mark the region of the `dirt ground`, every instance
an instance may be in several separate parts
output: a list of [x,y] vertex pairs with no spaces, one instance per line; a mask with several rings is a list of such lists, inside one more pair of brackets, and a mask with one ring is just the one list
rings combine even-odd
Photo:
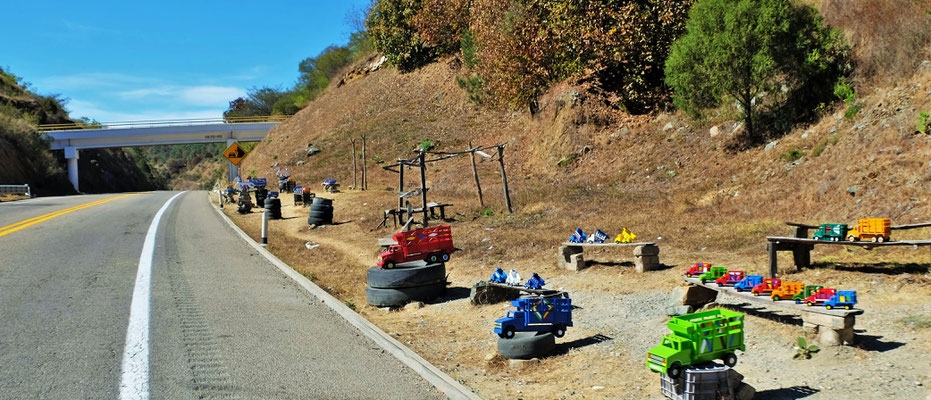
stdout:
[[[373,229],[381,220],[381,212],[396,202],[394,192],[381,190],[320,195],[334,199],[336,225],[310,229],[306,222],[307,208],[294,207],[290,196],[282,198],[284,221],[271,221],[268,250],[432,363],[488,399],[622,399],[661,398],[659,376],[645,366],[646,353],[667,333],[665,311],[672,288],[684,284],[681,277],[685,267],[699,261],[740,268],[761,275],[767,267],[764,236],[789,234],[789,228],[774,220],[732,220],[722,217],[720,223],[697,230],[666,227],[681,239],[665,240],[661,226],[628,224],[642,239],[658,242],[663,270],[639,274],[634,271],[630,249],[586,252],[591,267],[575,273],[556,268],[556,249],[562,237],[568,238],[572,231],[553,223],[559,211],[544,203],[519,207],[515,214],[480,215],[467,207],[452,207],[454,241],[461,250],[447,265],[450,285],[446,296],[420,308],[380,309],[365,304],[365,270],[374,264],[378,251],[377,238],[391,236],[395,229]],[[931,398],[931,256],[926,249],[817,249],[812,254],[814,268],[793,273],[789,255],[780,257],[783,278],[858,291],[859,305],[866,313],[856,319],[857,345],[824,348],[809,360],[792,360],[796,338],[805,335],[800,321],[755,312],[751,306],[723,298],[718,301],[731,309],[745,312],[747,353],[742,353],[736,368],[764,399]],[[507,303],[475,307],[468,302],[469,288],[479,280],[487,279],[495,267],[518,270],[523,277],[537,271],[547,282],[547,287],[568,291],[574,302],[574,325],[557,343],[557,353],[514,371],[496,351],[497,336],[492,332],[493,320],[506,315]],[[707,238],[729,238],[735,230],[759,245],[734,246],[730,252],[709,251],[696,244]],[[258,239],[261,214],[238,215],[228,204],[223,210],[252,237]],[[928,236],[928,231],[916,230],[898,238]],[[560,230],[556,233],[542,234],[544,229]],[[602,228],[615,235],[620,228],[609,229]],[[307,249],[307,242],[321,246]]]

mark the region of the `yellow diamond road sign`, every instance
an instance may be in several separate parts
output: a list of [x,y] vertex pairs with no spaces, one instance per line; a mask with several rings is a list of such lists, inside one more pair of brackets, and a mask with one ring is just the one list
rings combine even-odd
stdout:
[[224,155],[229,161],[238,166],[243,158],[247,155],[246,151],[237,143],[239,142],[234,142],[224,151]]

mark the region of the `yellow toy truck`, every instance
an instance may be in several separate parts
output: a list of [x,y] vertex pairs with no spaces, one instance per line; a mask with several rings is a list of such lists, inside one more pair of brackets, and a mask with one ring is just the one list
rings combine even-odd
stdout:
[[850,229],[847,234],[847,241],[869,240],[873,242],[884,242],[890,240],[891,228],[890,218],[865,218],[858,220],[858,224]]
[[773,301],[786,300],[790,300],[796,295],[804,290],[805,285],[801,282],[782,282],[778,289],[773,290],[771,294],[771,298]]

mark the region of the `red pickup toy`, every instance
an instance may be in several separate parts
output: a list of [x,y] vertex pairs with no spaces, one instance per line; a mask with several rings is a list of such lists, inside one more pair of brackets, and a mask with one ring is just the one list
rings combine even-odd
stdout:
[[769,295],[774,290],[778,289],[781,285],[781,278],[767,278],[760,284],[754,287],[751,291],[754,296],[758,296],[764,293]]
[[691,267],[685,272],[685,276],[688,277],[698,276],[707,272],[709,272],[712,265],[709,263],[697,263]]
[[809,306],[822,305],[828,300],[836,294],[836,288],[822,288],[810,296],[804,299],[803,302]]
[[728,271],[725,275],[719,278],[715,281],[719,287],[726,286],[732,286],[743,279],[744,279],[744,271]]
[[397,244],[389,246],[386,252],[379,254],[377,265],[382,268],[390,269],[395,267],[398,263],[420,260],[426,260],[431,263],[449,261],[451,253],[455,250],[452,239],[450,225],[441,226],[418,229],[399,233],[393,237]]

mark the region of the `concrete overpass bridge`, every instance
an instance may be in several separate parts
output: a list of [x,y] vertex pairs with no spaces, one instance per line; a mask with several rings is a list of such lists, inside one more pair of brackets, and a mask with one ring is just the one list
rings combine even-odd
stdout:
[[[69,178],[75,189],[79,190],[78,171],[79,150],[87,149],[201,143],[232,143],[242,141],[260,141],[264,139],[271,128],[289,116],[273,116],[271,117],[250,117],[214,119],[160,120],[87,124],[86,123],[42,125],[38,128],[51,140],[51,150],[63,150],[67,161]],[[230,162],[230,180],[236,168]]]

